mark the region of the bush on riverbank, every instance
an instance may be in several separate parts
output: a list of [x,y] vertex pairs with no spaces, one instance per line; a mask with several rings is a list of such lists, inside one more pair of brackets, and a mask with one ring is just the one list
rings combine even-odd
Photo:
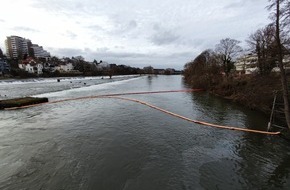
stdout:
[[281,86],[280,76],[274,73],[267,75],[237,75],[234,69],[227,73],[225,73],[221,63],[220,56],[214,52],[210,50],[206,50],[199,55],[192,61],[188,62],[184,67],[184,79],[191,87],[196,88],[202,88],[209,91],[214,94],[241,104],[255,110],[259,110],[267,114],[270,114],[273,100],[274,96],[274,91],[281,91],[282,85]]
[[274,91],[278,91],[281,90],[281,86],[280,77],[277,75],[273,75],[263,76],[259,75],[253,76],[243,75],[238,77],[224,77],[216,76],[210,84],[202,77],[192,77],[191,80],[185,80],[194,88],[203,88],[207,90],[213,94],[233,101],[254,110],[258,110],[268,115],[271,113],[272,104],[274,96]]
[[262,76],[258,75],[259,76],[242,76],[238,78],[233,78],[230,80],[225,80],[221,83],[217,85],[213,86],[209,89],[212,93],[223,97],[246,106],[252,109],[261,111],[269,115],[271,111],[274,95],[274,91],[281,91],[281,84],[279,76],[273,75],[266,76]]

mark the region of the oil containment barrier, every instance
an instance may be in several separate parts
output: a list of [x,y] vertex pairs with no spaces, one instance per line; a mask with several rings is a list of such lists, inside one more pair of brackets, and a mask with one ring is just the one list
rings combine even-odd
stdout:
[[259,134],[272,135],[279,135],[282,133],[280,132],[271,132],[258,130],[243,128],[227,126],[210,123],[202,121],[200,121],[188,118],[177,114],[158,107],[149,103],[135,99],[130,98],[120,97],[121,96],[129,95],[150,94],[164,93],[185,92],[193,92],[204,91],[201,89],[190,89],[188,90],[178,90],[162,91],[136,92],[120,93],[110,94],[91,96],[81,97],[66,99],[59,100],[43,103],[24,106],[19,107],[7,108],[4,110],[13,110],[26,108],[38,106],[48,104],[54,104],[69,101],[78,100],[82,100],[100,98],[107,98],[124,100],[138,103],[149,107],[167,114],[187,121],[205,126],[223,129],[238,131],[253,133]]

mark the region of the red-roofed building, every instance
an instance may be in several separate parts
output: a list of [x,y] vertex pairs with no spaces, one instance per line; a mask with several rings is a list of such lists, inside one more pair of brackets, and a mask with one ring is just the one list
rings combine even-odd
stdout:
[[29,73],[37,74],[38,75],[43,74],[43,64],[41,63],[36,63],[38,62],[33,59],[34,58],[28,57],[27,59],[23,60],[21,60],[19,64],[18,63],[19,68],[24,70],[28,72]]

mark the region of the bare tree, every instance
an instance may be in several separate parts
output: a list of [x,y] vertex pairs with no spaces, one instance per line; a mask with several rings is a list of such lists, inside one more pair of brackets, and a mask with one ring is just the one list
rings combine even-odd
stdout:
[[219,54],[222,61],[222,66],[224,71],[227,77],[229,74],[229,73],[234,66],[233,64],[233,60],[232,60],[238,53],[242,52],[242,48],[239,45],[240,41],[233,39],[228,38],[220,40],[220,43],[216,45],[216,52]]
[[258,59],[257,61],[257,65],[259,69],[260,74],[262,75],[270,73],[272,69],[275,65],[275,57],[273,54],[273,52],[275,48],[275,28],[274,26],[270,24],[263,28],[259,29],[254,33],[250,35],[248,40],[246,40],[250,48],[250,50],[256,54]]
[[282,24],[281,23],[282,17],[281,6],[283,2],[287,2],[284,0],[269,0],[270,4],[271,3],[268,7],[269,10],[273,10],[273,19],[275,23],[276,31],[275,37],[277,49],[277,55],[278,65],[280,69],[280,73],[282,86],[283,97],[284,103],[284,111],[286,119],[287,124],[289,129],[290,129],[290,111],[288,95],[289,95],[286,75],[283,63],[283,47],[281,41],[281,28]]
[[195,59],[185,64],[184,69],[184,75],[185,79],[191,83],[194,87],[199,88],[203,88],[207,89],[212,87],[214,82],[215,83],[221,78],[220,73],[220,67],[218,57],[214,51],[209,49],[208,49],[199,54]]

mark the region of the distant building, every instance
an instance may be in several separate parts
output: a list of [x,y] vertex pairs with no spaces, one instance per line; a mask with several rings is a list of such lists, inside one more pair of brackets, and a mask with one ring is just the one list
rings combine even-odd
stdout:
[[18,36],[9,36],[11,37],[7,37],[7,38],[5,41],[6,50],[6,54],[8,58],[13,59],[23,58],[25,54],[31,56],[29,50],[32,45],[31,41],[28,39],[23,38]]
[[257,66],[258,58],[256,55],[252,54],[246,54],[248,55],[244,55],[238,58],[235,63],[236,71],[240,74],[250,74],[257,73],[259,70]]
[[43,47],[36,44],[32,44],[31,48],[33,52],[34,57],[33,55],[33,57],[38,58],[46,58],[46,59],[50,58],[50,53],[47,51],[43,49]]
[[19,66],[20,69],[24,70],[29,73],[40,75],[43,74],[43,69],[44,67],[42,63],[38,63],[32,58],[30,57],[26,59],[21,61],[18,66]]
[[[290,55],[286,55],[285,57],[284,55],[283,61],[282,59],[284,65],[284,69],[287,75],[288,74],[290,73]],[[278,67],[278,63],[271,71],[272,72],[280,73],[278,72],[280,72],[280,68]]]
[[66,73],[75,71],[73,70],[74,68],[72,63],[65,63],[58,65],[57,67],[56,65],[56,70],[57,70],[61,73]]
[[31,40],[23,38],[24,37],[14,36],[9,36],[5,41],[6,51],[7,57],[11,59],[20,59],[25,58],[25,56],[29,57],[40,58],[46,58],[50,57],[50,53],[43,49],[43,47],[36,44],[32,44]]
[[[244,55],[237,59],[235,64],[236,70],[239,74],[252,74],[259,73],[259,69],[257,65],[258,61],[258,59],[257,55],[253,54],[246,54],[248,55]],[[290,63],[290,57],[289,55],[285,55],[287,56],[284,56],[283,61],[284,67],[286,72],[289,73]],[[281,72],[277,64],[271,71],[272,72]]]
[[1,59],[0,60],[0,74],[3,74],[11,72],[10,71],[10,66],[9,65],[5,60]]

